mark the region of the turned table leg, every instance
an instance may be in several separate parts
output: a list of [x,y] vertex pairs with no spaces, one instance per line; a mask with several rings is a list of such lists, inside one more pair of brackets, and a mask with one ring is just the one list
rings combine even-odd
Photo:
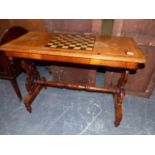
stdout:
[[34,63],[29,60],[22,60],[21,63],[22,68],[25,70],[26,74],[26,82],[25,84],[27,92],[28,90],[28,95],[25,97],[24,102],[25,106],[27,110],[27,111],[31,113],[32,112],[32,108],[31,105],[32,101],[33,101],[40,91],[42,87],[42,85],[41,84],[37,84],[36,85],[35,80],[41,80],[45,81],[46,80],[45,78],[40,76],[39,72],[36,67]]
[[122,112],[123,101],[125,94],[125,84],[127,83],[129,71],[126,71],[122,73],[120,78],[116,87],[117,92],[115,94],[114,92],[114,97],[115,113],[115,127],[118,127],[122,119],[123,111]]

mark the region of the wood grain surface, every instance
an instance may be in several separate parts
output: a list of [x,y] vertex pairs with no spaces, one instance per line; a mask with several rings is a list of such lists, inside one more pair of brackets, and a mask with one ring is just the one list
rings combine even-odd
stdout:
[[17,39],[5,44],[0,47],[0,50],[6,51],[5,52],[7,56],[16,57],[22,57],[31,59],[59,61],[66,62],[86,64],[105,66],[110,66],[117,67],[134,69],[136,68],[138,63],[145,63],[145,59],[140,49],[136,44],[132,38],[124,37],[99,36],[96,36],[96,39],[93,50],[91,51],[76,50],[70,49],[53,49],[45,46],[55,35],[55,33],[37,32],[30,32]]

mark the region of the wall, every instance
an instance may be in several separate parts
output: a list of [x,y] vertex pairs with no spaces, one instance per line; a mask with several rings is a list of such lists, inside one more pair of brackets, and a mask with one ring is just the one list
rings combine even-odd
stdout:
[[0,39],[7,28],[8,29],[13,26],[20,26],[25,28],[30,31],[44,31],[48,32],[55,31],[60,31],[77,32],[91,32],[95,34],[101,34],[101,28],[102,20],[98,20],[86,19],[83,20],[79,19],[71,19],[73,20],[67,19],[53,19],[49,20],[43,19],[27,19],[29,20],[21,19],[9,19],[5,20],[0,20]]

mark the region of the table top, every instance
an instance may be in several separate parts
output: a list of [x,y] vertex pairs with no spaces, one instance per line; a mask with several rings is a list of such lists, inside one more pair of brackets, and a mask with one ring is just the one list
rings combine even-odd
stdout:
[[79,34],[61,34],[57,33],[37,32],[29,32],[24,35],[18,38],[0,46],[0,50],[4,50],[7,56],[33,59],[46,60],[58,61],[76,63],[97,65],[110,66],[111,63],[113,67],[134,68],[140,63],[145,63],[145,59],[143,54],[141,50],[137,45],[133,39],[128,37],[101,36],[94,36],[86,34],[81,35]]

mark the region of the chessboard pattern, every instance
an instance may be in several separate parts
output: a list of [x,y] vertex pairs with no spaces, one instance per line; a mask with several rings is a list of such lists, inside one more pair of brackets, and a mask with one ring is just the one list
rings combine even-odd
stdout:
[[45,46],[47,47],[56,48],[66,49],[83,50],[87,50],[92,51],[94,47],[95,40],[95,36],[90,35],[86,35],[72,34],[56,34],[53,38],[53,39],[48,42]]

